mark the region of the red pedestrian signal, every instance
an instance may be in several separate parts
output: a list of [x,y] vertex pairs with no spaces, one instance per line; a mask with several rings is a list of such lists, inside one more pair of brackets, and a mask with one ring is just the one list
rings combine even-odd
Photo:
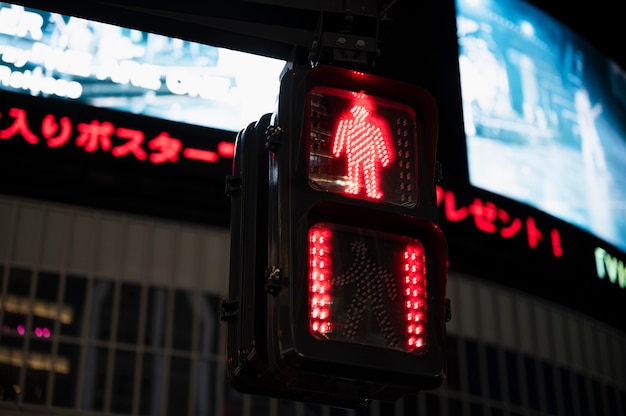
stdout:
[[310,331],[320,340],[348,342],[409,352],[427,349],[426,319],[427,315],[427,293],[424,246],[419,240],[381,232],[364,233],[360,230],[329,223],[316,223],[309,230],[309,319]]
[[309,142],[309,181],[312,187],[330,192],[344,193],[348,196],[407,206],[415,206],[417,197],[417,191],[414,165],[417,141],[414,109],[407,105],[367,95],[363,92],[354,92],[319,85],[309,92],[306,123]]
[[404,395],[438,387],[445,380],[445,339],[447,264],[447,243],[437,224],[435,165],[437,133],[437,109],[431,96],[419,87],[342,68],[320,66],[286,71],[282,80],[277,113],[265,116],[239,134],[236,145],[234,170],[227,186],[233,191],[230,300],[224,304],[223,313],[229,323],[228,366],[231,381],[239,391],[354,408],[367,404],[371,399],[396,400]]

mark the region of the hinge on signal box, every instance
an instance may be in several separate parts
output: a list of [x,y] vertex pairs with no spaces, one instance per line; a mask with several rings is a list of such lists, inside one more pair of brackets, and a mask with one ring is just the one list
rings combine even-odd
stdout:
[[282,277],[281,270],[275,266],[271,266],[266,270],[265,275],[266,280],[265,284],[265,288],[266,292],[274,296],[278,294],[282,288]]
[[220,320],[224,322],[229,322],[233,320],[237,315],[238,300],[223,300],[221,305],[221,309]]

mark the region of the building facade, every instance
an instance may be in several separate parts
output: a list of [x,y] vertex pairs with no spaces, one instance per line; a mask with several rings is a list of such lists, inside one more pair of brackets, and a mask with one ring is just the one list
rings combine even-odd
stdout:
[[3,195],[0,199],[0,323],[0,413],[7,416],[52,414],[75,415],[225,415],[513,415],[620,415],[626,413],[626,334],[572,310],[516,290],[451,270],[447,292],[452,304],[452,319],[448,324],[448,375],[442,388],[407,397],[395,403],[375,402],[365,409],[349,410],[241,394],[230,388],[225,371],[225,324],[219,320],[219,303],[228,295],[229,229]]

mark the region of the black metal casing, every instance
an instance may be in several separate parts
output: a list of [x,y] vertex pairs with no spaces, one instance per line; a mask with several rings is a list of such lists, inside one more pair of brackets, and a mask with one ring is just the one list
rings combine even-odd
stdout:
[[[228,319],[228,368],[232,383],[239,391],[354,408],[366,405],[371,399],[396,400],[404,395],[438,387],[445,379],[445,356],[444,345],[446,312],[447,248],[445,238],[437,225],[437,205],[435,187],[435,159],[437,135],[437,113],[433,99],[423,90],[415,86],[335,67],[320,66],[313,68],[292,69],[283,74],[278,109],[271,122],[268,114],[239,134],[231,179],[232,227],[230,300],[223,308]],[[396,234],[420,240],[425,247],[428,295],[428,349],[418,354],[368,345],[320,340],[312,336],[308,328],[307,229],[317,221],[328,221],[370,231]],[[416,162],[420,201],[413,207],[389,205],[315,190],[308,183],[306,156],[305,111],[307,92],[316,84],[363,93],[412,106],[417,117],[418,137]]]

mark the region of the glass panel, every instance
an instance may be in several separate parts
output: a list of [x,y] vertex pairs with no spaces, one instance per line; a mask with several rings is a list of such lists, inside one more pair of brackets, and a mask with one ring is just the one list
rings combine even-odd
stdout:
[[348,414],[346,410],[341,408],[331,407],[330,410],[330,416],[347,416]]
[[269,398],[264,396],[256,395],[250,395],[250,415],[270,415],[270,405]]
[[[53,406],[70,407],[75,407],[76,390],[78,378],[78,368],[80,357],[80,348],[77,344],[60,343],[58,349],[58,354],[56,358],[55,373],[53,389]],[[57,365],[60,363],[65,364],[61,366]]]
[[[41,370],[33,368],[26,368],[26,377],[23,395],[24,402],[41,404],[45,404],[48,391],[47,387],[47,383],[49,372],[48,370]],[[47,362],[41,363],[44,365],[50,365],[50,356],[47,356]],[[33,357],[29,357],[29,361],[33,359]],[[36,358],[38,362],[42,359]]]
[[380,402],[380,414],[383,415],[396,415],[396,410],[395,412],[396,407],[395,402]]
[[619,400],[617,391],[612,387],[610,386],[606,386],[607,391],[608,405],[608,410],[607,414],[611,415],[616,414],[618,414],[618,410],[619,406],[618,402]]
[[446,377],[445,384],[449,389],[457,391],[461,391],[460,382],[460,372],[458,352],[457,338],[453,336],[448,336],[446,341],[447,359],[447,372]]
[[186,415],[188,412],[188,408],[190,396],[189,391],[190,381],[190,360],[186,358],[176,357],[172,357],[170,363],[170,372],[168,398],[168,410],[170,415]]
[[89,337],[101,340],[109,340],[111,335],[113,297],[114,293],[113,288],[113,282],[104,280],[96,280],[93,283],[93,289],[91,305],[90,322],[88,330]]
[[54,303],[56,303],[59,286],[60,276],[56,273],[51,273],[41,272],[38,274],[37,287],[35,297],[37,299],[48,301]]
[[502,392],[500,372],[501,367],[499,363],[498,356],[498,349],[492,346],[487,346],[486,349],[487,367],[487,371],[489,387],[489,394],[492,399],[501,400],[502,398]]
[[[22,391],[22,387],[20,385],[19,378],[20,366],[16,366],[8,364],[0,363],[0,400],[10,402],[17,402],[18,398]],[[5,349],[0,350],[0,357],[8,358]]]
[[548,362],[543,362],[543,369],[544,389],[546,397],[547,409],[550,414],[555,415],[558,413],[557,405],[556,386],[556,382],[554,373],[554,369],[553,365]]
[[478,346],[476,342],[467,341],[465,344],[466,354],[466,362],[468,374],[468,389],[471,394],[479,396],[482,394],[481,381],[480,376],[482,372],[480,362],[478,351]]
[[199,334],[198,351],[204,354],[218,354],[218,335],[219,321],[218,317],[219,311],[219,296],[208,294],[204,294],[200,297],[199,310]]
[[483,406],[477,403],[470,403],[470,416],[483,416]]
[[539,380],[537,374],[536,362],[533,358],[526,356],[524,359],[524,364],[526,372],[528,395],[529,404],[532,409],[540,410],[539,385]]
[[440,415],[442,414],[441,409],[441,405],[440,398],[438,395],[430,394],[426,394],[426,414],[429,415]]
[[[3,321],[2,325],[3,335],[11,335],[22,337],[26,334],[26,316],[21,313],[14,313],[9,311],[15,310],[18,311],[22,308],[22,304],[27,306],[28,302],[27,298],[23,298],[19,299],[13,296],[7,295],[4,300],[4,306]],[[7,345],[4,339],[7,338],[3,336],[0,344]],[[19,309],[14,309],[14,305],[17,305]]]
[[576,376],[577,394],[579,402],[579,408],[582,414],[595,414],[590,407],[590,401],[589,394],[587,388],[587,380],[582,374],[577,374]]
[[592,380],[592,386],[593,396],[595,408],[594,414],[596,415],[611,414],[605,412],[604,404],[603,399],[603,386],[596,380]]
[[[371,406],[366,406],[368,407],[354,409],[352,413],[348,413],[348,416],[372,416],[372,411],[373,413]],[[418,414],[416,413],[407,413],[405,410],[405,414]],[[292,413],[290,414],[294,414],[296,413]]]
[[127,283],[121,285],[119,313],[120,319],[118,319],[117,338],[117,342],[136,344],[137,342],[137,338],[139,319],[139,314],[141,303],[141,286],[134,284],[125,284]]
[[[277,405],[277,416],[293,416],[299,414],[299,407],[304,407],[302,403],[290,400],[276,399]],[[358,412],[353,413],[360,416]],[[314,413],[310,413],[311,415]]]
[[82,330],[84,312],[86,305],[86,291],[87,281],[84,277],[68,276],[66,279],[62,310],[64,312],[60,319],[62,324],[61,327],[61,334],[69,336],[79,336]]
[[460,415],[464,414],[463,411],[463,405],[460,399],[452,398],[448,398],[448,414],[451,415]]
[[511,403],[521,405],[520,377],[517,356],[514,352],[510,351],[505,351],[505,358],[507,373],[509,389],[509,398]]
[[135,368],[135,353],[128,351],[121,351],[117,350],[115,354],[115,361],[112,391],[112,396],[111,411],[118,413],[131,413],[133,400],[133,391]]
[[402,404],[404,411],[405,414],[409,415],[414,415],[418,413],[417,407],[418,405],[417,398],[416,396],[411,394],[406,396],[402,399]]
[[52,362],[50,358],[50,355],[52,351],[52,344],[49,340],[45,339],[32,339],[32,336],[29,346],[29,361],[34,358],[33,364],[36,368],[51,370],[52,368]]
[[159,287],[150,287],[148,294],[148,304],[145,333],[145,344],[154,347],[163,347],[164,345],[166,325],[165,314],[167,310],[167,292],[165,288]]
[[570,415],[575,414],[574,405],[574,399],[572,390],[571,377],[571,372],[563,367],[560,371],[561,386],[562,388],[563,402],[565,406],[565,414]]
[[175,290],[174,309],[173,332],[172,344],[174,349],[184,350],[187,351],[191,350],[191,343],[193,316],[193,304],[194,300],[193,296],[193,292],[186,290]]
[[196,372],[196,396],[195,400],[196,406],[196,416],[201,416],[210,415],[215,413],[217,382],[216,377],[217,371],[215,362],[207,360],[200,360],[195,363],[194,369]]
[[108,350],[104,348],[98,348],[92,347],[87,349],[87,353],[84,372],[82,390],[83,390],[81,408],[88,410],[102,410],[104,403],[105,384],[107,375],[108,365]]
[[[232,387],[225,371],[223,373],[225,378],[224,383],[224,415],[243,415],[243,395],[237,391]],[[307,408],[315,405],[307,404]],[[315,414],[314,412],[309,414]]]
[[13,350],[22,350],[24,347],[24,339],[23,335],[19,335],[16,331],[5,331],[1,339],[0,346],[8,348],[8,352],[6,351],[2,354],[6,355],[5,361],[10,359],[7,357],[12,357],[14,353]]
[[143,355],[142,364],[142,369],[140,395],[140,415],[160,415],[163,403],[163,386],[164,356],[161,354],[155,354],[147,353]]

